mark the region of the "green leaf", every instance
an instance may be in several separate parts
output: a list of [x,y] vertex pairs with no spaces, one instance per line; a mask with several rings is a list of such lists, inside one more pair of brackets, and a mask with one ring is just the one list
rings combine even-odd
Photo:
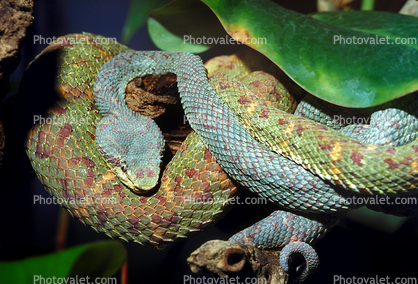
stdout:
[[89,276],[93,279],[97,277],[109,277],[115,274],[120,269],[124,262],[126,257],[123,245],[118,241],[107,241],[105,242],[101,242],[94,245],[83,251],[73,266],[69,276],[74,277],[78,276],[83,277]]
[[103,241],[79,246],[48,255],[33,257],[18,261],[8,262],[0,262],[0,283],[6,283],[10,284],[17,283],[39,283],[40,278],[49,279],[67,277],[84,277],[89,276],[92,280],[96,277],[109,277],[118,271],[125,261],[125,253],[123,245],[117,241]]
[[418,40],[417,33],[414,27],[417,27],[418,22],[416,17],[408,16],[386,12],[378,11],[380,12],[372,11],[334,11],[336,12],[316,13],[309,15],[314,18],[327,23],[331,25],[346,29],[350,29],[356,31],[378,35],[382,37],[388,37],[396,40],[398,37],[407,39],[411,37],[410,43],[406,42],[402,44],[417,49],[418,47],[416,44]]
[[365,226],[375,229],[388,234],[392,234],[399,230],[402,226],[408,219],[407,217],[400,217],[387,214],[381,212],[377,212],[367,208],[368,207],[363,207],[356,209],[352,210],[347,213],[347,218]]
[[127,44],[138,29],[144,24],[146,19],[149,12],[157,8],[165,5],[171,1],[169,0],[131,0],[130,5],[129,11],[122,31],[122,43]]
[[199,1],[181,0],[171,2],[169,5],[151,12],[148,19],[148,30],[151,38],[156,46],[162,50],[171,51],[178,51],[194,53],[199,53],[207,50],[214,44],[202,44],[203,37],[208,38],[218,38],[223,36],[225,38],[226,34],[219,21],[214,14],[210,11],[206,5]]
[[374,2],[376,1],[372,0],[362,0],[361,9],[362,10],[366,11],[371,10],[373,10],[374,6]]
[[[352,107],[367,107],[380,104],[417,90],[418,86],[418,44],[395,44],[396,37],[412,33],[418,26],[418,18],[383,12],[371,12],[364,23],[351,30],[347,22],[345,27],[330,24],[311,17],[284,8],[268,0],[248,1],[234,1],[203,0],[216,15],[228,33],[234,38],[261,52],[275,63],[298,84],[307,91],[323,99],[340,105]],[[187,9],[197,2],[181,0],[158,10],[161,25],[166,28],[166,32],[181,37],[181,27],[190,26],[197,30],[204,28],[204,23],[197,21],[189,20],[194,11]],[[168,22],[164,22],[162,16],[170,14],[170,7],[177,3],[182,5],[185,13],[179,22],[173,18]],[[352,39],[361,38],[370,42],[385,42],[385,44],[342,44],[336,39]],[[352,12],[351,20],[366,18],[366,12]],[[177,46],[158,45],[161,49],[170,50],[187,51]],[[161,39],[162,35],[152,35],[154,30],[150,30],[152,40]],[[388,23],[385,28],[378,27],[381,22]],[[203,8],[199,6],[198,15],[204,14]],[[215,32],[219,32],[217,26],[213,25]],[[339,25],[345,22],[343,17]]]

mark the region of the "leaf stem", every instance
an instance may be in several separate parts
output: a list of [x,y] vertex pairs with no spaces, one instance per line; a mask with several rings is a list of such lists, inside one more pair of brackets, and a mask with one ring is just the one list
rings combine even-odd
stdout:
[[362,0],[361,9],[361,10],[365,11],[374,10],[374,6],[375,0]]
[[58,227],[55,241],[56,251],[60,251],[64,249],[65,247],[69,222],[69,215],[67,211],[62,207],[60,207],[59,216]]

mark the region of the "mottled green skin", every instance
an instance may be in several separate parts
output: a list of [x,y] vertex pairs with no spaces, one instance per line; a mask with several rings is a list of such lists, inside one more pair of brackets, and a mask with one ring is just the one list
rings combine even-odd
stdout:
[[125,187],[104,160],[95,143],[96,123],[102,118],[94,103],[92,89],[97,71],[105,61],[119,53],[128,51],[127,47],[117,44],[95,44],[94,40],[101,37],[88,34],[81,35],[69,35],[58,39],[56,44],[50,46],[35,60],[42,60],[43,55],[54,50],[60,51],[56,84],[57,93],[60,98],[44,117],[56,119],[50,124],[37,124],[30,130],[26,144],[26,152],[38,177],[48,192],[59,199],[71,214],[87,225],[111,237],[144,244],[149,243],[157,246],[169,242],[186,237],[205,228],[218,219],[235,193],[235,187],[194,132],[190,135],[165,170],[159,190],[148,196],[143,196],[133,193],[130,189]]
[[219,83],[216,87],[216,91],[229,106],[234,109],[242,124],[251,132],[252,136],[266,145],[275,152],[293,161],[322,179],[356,194],[362,194],[366,196],[375,195],[387,195],[418,194],[418,139],[400,147],[378,146],[361,142],[312,120],[304,118],[273,108],[252,94],[244,85],[237,81],[231,81],[224,75],[220,74],[215,80]]

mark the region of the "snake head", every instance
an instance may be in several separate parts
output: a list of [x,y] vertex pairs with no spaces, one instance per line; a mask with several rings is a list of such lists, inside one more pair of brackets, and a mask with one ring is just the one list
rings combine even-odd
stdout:
[[115,115],[103,118],[99,123],[96,129],[96,145],[109,167],[117,176],[124,185],[135,193],[143,193],[150,190],[155,187],[158,182],[160,174],[160,166],[165,142],[162,134],[158,127],[152,119],[143,117],[133,116],[126,118]]
[[155,187],[158,182],[160,171],[160,167],[161,156],[156,156],[151,159],[145,159],[149,162],[141,167],[137,165],[138,163],[137,161],[123,160],[119,162],[117,166],[113,167],[113,170],[123,184],[136,193],[143,193]]

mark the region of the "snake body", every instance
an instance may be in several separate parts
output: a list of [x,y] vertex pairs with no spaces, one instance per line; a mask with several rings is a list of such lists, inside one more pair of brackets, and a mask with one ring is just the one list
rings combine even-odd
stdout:
[[125,46],[110,44],[96,44],[101,40],[105,42],[106,38],[87,34],[73,34],[59,39],[56,43],[49,46],[36,60],[42,60],[44,55],[58,51],[58,69],[56,81],[57,103],[50,108],[45,116],[46,120],[51,119],[52,123],[37,124],[30,130],[26,144],[26,150],[32,165],[39,179],[50,194],[56,197],[69,212],[85,224],[111,237],[144,244],[149,243],[156,246],[184,238],[207,227],[219,218],[230,200],[235,194],[236,188],[195,133],[190,135],[169,164],[163,174],[159,189],[151,195],[145,196],[137,195],[122,182],[108,165],[96,145],[96,125],[103,119],[95,104],[93,90],[96,75],[102,65],[108,60],[121,52],[129,51]]
[[125,99],[125,89],[127,84],[138,75],[153,74],[154,71],[150,63],[147,68],[142,67],[140,70],[132,70],[132,61],[140,61],[147,66],[145,58],[132,58],[128,61],[123,58],[118,57],[118,60],[112,61],[105,63],[99,76],[97,76],[94,87],[95,103],[103,117],[97,125],[96,136],[96,144],[110,166],[121,180],[127,187],[139,192],[150,190],[157,184],[159,176],[159,172],[164,144],[163,134],[159,129],[157,124],[150,118],[139,114],[131,110],[126,106]]
[[[305,251],[309,260],[314,255],[298,243],[312,243],[322,237],[349,209],[361,206],[344,201],[352,196],[416,194],[418,174],[418,140],[401,147],[377,146],[355,140],[317,122],[278,110],[253,95],[252,89],[235,78],[219,73],[208,79],[206,70],[200,58],[190,54],[171,52],[134,52],[120,45],[95,44],[96,36],[84,34],[87,44],[68,45],[52,44],[45,52],[55,49],[62,50],[57,87],[61,98],[49,112],[50,116],[62,116],[69,118],[79,115],[95,121],[91,124],[65,123],[58,125],[37,124],[30,131],[26,145],[28,155],[39,178],[50,193],[65,200],[64,205],[74,215],[100,232],[127,240],[156,245],[184,237],[203,228],[218,218],[227,202],[235,192],[235,188],[225,173],[245,187],[277,204],[281,209],[247,229],[231,237],[231,241],[266,248],[281,247],[294,242],[295,246],[285,250],[284,259],[294,252]],[[189,136],[164,172],[159,191],[148,197],[137,195],[124,185],[132,186],[134,192],[149,190],[158,174],[149,165],[159,163],[153,157],[159,157],[162,149],[158,147],[138,164],[132,157],[144,150],[125,150],[135,142],[128,141],[126,146],[117,148],[122,137],[133,136],[115,129],[125,128],[120,126],[108,127],[121,120],[125,123],[132,120],[124,118],[124,114],[134,117],[144,128],[128,123],[128,133],[150,134],[154,139],[150,144],[162,146],[161,137],[151,121],[129,111],[123,103],[124,85],[134,77],[150,74],[159,75],[168,73],[175,73],[183,108],[189,122],[198,135],[194,133]],[[83,204],[79,198],[114,197],[115,203],[109,205],[102,202]],[[149,180],[142,184],[140,180],[147,171]],[[143,138],[139,138],[140,144],[149,143]],[[72,67],[82,72],[68,72]],[[77,35],[69,35],[63,39],[71,39]]]

